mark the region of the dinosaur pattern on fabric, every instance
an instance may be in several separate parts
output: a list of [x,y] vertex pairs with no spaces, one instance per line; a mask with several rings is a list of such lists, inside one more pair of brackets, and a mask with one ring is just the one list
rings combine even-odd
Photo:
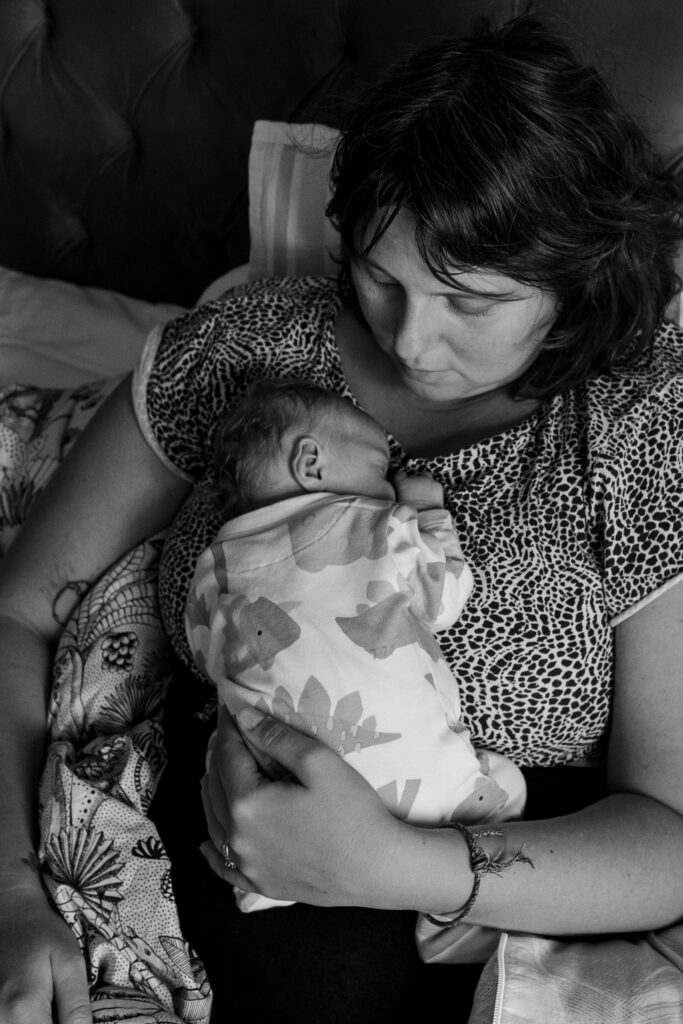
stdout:
[[340,517],[344,516],[346,510],[335,503],[316,509],[314,513],[295,518],[288,524],[292,556],[296,564],[303,570],[314,573],[324,571],[329,565],[350,565],[363,558],[375,561],[387,555],[388,539],[384,532],[373,530],[374,509],[358,506],[354,511],[354,527],[352,531],[340,530]]
[[[195,659],[233,713],[246,702],[262,708],[301,731],[317,737],[351,763],[371,783],[394,814],[416,823],[435,825],[454,819],[474,822],[498,817],[513,798],[507,786],[511,777],[519,814],[525,785],[513,772],[500,785],[495,768],[491,771],[472,746],[461,721],[457,681],[441,653],[434,631],[448,627],[460,614],[473,584],[448,512],[437,508],[418,513],[412,506],[361,497],[315,494],[292,498],[243,515],[226,524],[200,558],[188,598],[186,631]],[[240,906],[247,911],[267,904],[263,897],[242,893]]]
[[277,687],[270,705],[264,697],[256,705],[302,732],[319,738],[343,757],[367,747],[384,744],[400,739],[401,733],[383,733],[378,731],[375,716],[363,717],[363,705],[359,691],[354,691],[343,696],[334,705],[327,689],[312,675],[307,680],[296,705],[290,692],[282,685]]
[[296,641],[301,635],[301,628],[283,607],[261,595],[251,602],[243,595],[238,595],[232,600],[228,595],[222,603],[221,612],[225,620],[227,672],[231,676],[256,666],[266,669],[271,668],[277,655]]
[[344,633],[352,642],[365,650],[375,659],[389,658],[398,648],[412,644],[422,647],[435,662],[441,657],[440,649],[432,634],[408,611],[405,591],[388,595],[373,605],[359,605],[355,616],[344,617],[338,616],[334,620]]

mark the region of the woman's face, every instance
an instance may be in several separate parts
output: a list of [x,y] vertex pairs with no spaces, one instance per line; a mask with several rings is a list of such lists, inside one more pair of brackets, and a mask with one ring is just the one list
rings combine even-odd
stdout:
[[352,263],[352,276],[362,313],[379,347],[387,355],[405,386],[418,397],[437,402],[447,402],[487,392],[514,381],[535,360],[541,342],[556,318],[557,303],[553,295],[495,272],[454,270],[453,284],[447,285],[436,279],[421,257],[415,242],[412,214],[402,209],[369,255]]

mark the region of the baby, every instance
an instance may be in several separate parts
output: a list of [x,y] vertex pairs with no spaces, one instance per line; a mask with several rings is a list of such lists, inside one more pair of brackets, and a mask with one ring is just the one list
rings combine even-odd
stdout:
[[[394,814],[417,825],[439,826],[452,820],[467,824],[520,817],[526,790],[521,772],[502,755],[475,750],[461,721],[457,682],[432,632],[450,626],[459,616],[474,584],[444,502],[442,486],[429,474],[407,475],[402,469],[389,481],[390,455],[386,436],[377,423],[349,400],[311,384],[279,379],[259,382],[232,408],[218,431],[215,464],[217,494],[227,521],[198,562],[186,607],[186,631],[194,657],[233,715],[246,703],[254,704],[332,747],[369,781]],[[258,894],[237,892],[238,904],[245,912],[278,904]]]

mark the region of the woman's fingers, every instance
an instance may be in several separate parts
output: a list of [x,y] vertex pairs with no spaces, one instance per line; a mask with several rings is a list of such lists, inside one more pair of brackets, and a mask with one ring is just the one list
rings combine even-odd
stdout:
[[74,971],[73,962],[57,960],[53,961],[54,999],[58,1024],[92,1024],[92,1015],[86,973],[84,963],[81,972]]
[[85,962],[75,938],[65,924],[48,905],[42,892],[35,894],[14,890],[0,895],[0,1021],[15,1024],[91,1024],[92,1020]]
[[[216,731],[210,742],[207,757],[207,770],[201,782],[201,795],[210,841],[203,844],[200,849],[213,871],[220,877],[248,891],[253,888],[248,878],[240,869],[242,865],[238,863],[237,868],[229,869],[226,865],[222,847],[225,841],[232,845],[233,825],[230,804],[235,792],[252,792],[264,778],[260,768],[225,708],[219,706]],[[234,860],[234,848],[230,857]]]
[[[201,779],[201,797],[209,835],[212,843],[219,849],[226,838],[229,825],[227,821],[225,812],[219,816],[215,808],[215,804],[210,794],[211,777],[207,774]],[[224,795],[221,790],[219,797],[222,804]]]
[[[251,743],[249,733],[241,732],[235,724],[230,714],[225,707],[220,706],[216,734],[216,741],[223,742],[232,752],[226,755],[228,759],[242,765],[242,772],[247,779],[251,778],[251,772],[255,771],[256,778],[262,774],[274,780],[286,777],[287,773],[280,764],[273,760],[260,748]],[[239,746],[244,747],[251,756],[254,763],[248,761],[243,751],[239,750]]]
[[215,874],[227,881],[231,881],[231,873],[229,872],[221,855],[212,842],[207,841],[200,845],[200,851]]
[[[251,706],[241,708],[237,716],[237,720],[246,741],[255,748],[272,763],[280,767],[280,777],[284,774],[306,786],[310,776],[311,759],[328,756],[331,752],[316,739],[303,734],[275,718]],[[286,773],[281,772],[286,768]]]
[[[200,850],[215,874],[227,881],[238,886],[244,890],[251,890],[253,886],[248,878],[240,869],[241,865],[237,864],[235,868],[228,868],[225,861],[223,844],[227,841],[230,846],[231,832],[231,824],[225,815],[221,818],[216,814],[209,793],[209,778],[206,774],[201,781],[201,796],[210,839],[201,844]],[[234,861],[235,851],[231,849],[230,857]]]
[[215,812],[222,819],[229,803],[236,792],[254,789],[258,784],[261,774],[257,761],[245,743],[229,712],[219,704],[216,730],[211,740],[207,758],[208,795]]
[[[221,714],[202,791],[212,848],[203,851],[209,864],[218,875],[238,885],[284,901],[296,900],[319,905],[374,905],[375,889],[383,890],[387,859],[396,841],[397,823],[372,787],[347,762],[315,738],[300,733],[275,718],[249,706],[239,710],[236,727]],[[286,777],[274,781],[260,769],[256,759],[277,765]],[[221,852],[226,839],[238,870],[226,870]]]

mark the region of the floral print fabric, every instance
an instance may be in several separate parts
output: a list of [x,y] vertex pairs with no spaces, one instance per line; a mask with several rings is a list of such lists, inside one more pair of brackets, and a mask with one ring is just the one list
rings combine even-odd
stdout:
[[147,812],[166,758],[161,722],[162,705],[170,677],[167,640],[158,614],[156,595],[157,567],[161,538],[139,545],[120,561],[87,593],[63,632],[55,658],[47,759],[41,783],[40,860],[45,885],[54,905],[78,938],[87,963],[94,1021],[133,1021],[137,1024],[208,1024],[212,994],[204,967],[181,935],[171,878],[170,861]]

